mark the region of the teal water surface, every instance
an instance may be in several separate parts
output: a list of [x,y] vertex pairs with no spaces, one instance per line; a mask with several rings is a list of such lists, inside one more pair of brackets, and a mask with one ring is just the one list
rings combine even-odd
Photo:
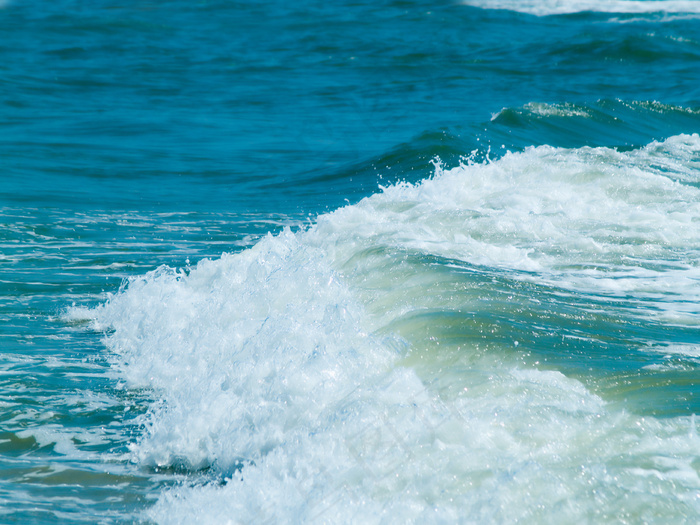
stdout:
[[695,419],[700,407],[700,269],[700,10],[693,1],[596,2],[480,1],[295,2],[171,1],[153,3],[0,1],[0,523],[230,522],[561,522],[695,523],[700,515],[700,448]]

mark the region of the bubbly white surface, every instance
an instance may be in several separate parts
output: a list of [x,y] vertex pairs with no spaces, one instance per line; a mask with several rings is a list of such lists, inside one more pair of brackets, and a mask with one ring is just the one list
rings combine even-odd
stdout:
[[[458,300],[433,291],[438,263],[503,270],[523,282],[639,302],[640,316],[672,315],[685,320],[697,318],[700,197],[700,137],[680,136],[636,150],[533,148],[482,164],[464,164],[416,185],[398,184],[358,203],[323,216],[309,230],[266,237],[249,250],[200,263],[188,273],[163,267],[134,281],[94,312],[70,311],[68,317],[93,316],[98,324],[115,330],[105,341],[115,354],[114,365],[128,386],[151,388],[160,400],[144,419],[145,433],[132,447],[133,460],[145,466],[206,470],[218,483],[186,485],[164,493],[146,517],[161,523],[327,522],[331,523],[552,522],[676,521],[700,515],[699,441],[694,418],[655,419],[610,409],[602,399],[559,371],[532,368],[516,350],[481,351],[470,342],[432,341],[461,358],[429,379],[431,352],[424,349],[411,315]],[[398,321],[407,326],[400,336],[385,328]],[[427,362],[414,367],[406,359],[415,353]],[[464,309],[479,307],[460,295]]]
[[576,13],[585,11],[611,13],[669,13],[692,14],[700,13],[700,6],[696,0],[463,0],[463,4],[488,9],[504,9],[522,12],[542,16],[547,15]]

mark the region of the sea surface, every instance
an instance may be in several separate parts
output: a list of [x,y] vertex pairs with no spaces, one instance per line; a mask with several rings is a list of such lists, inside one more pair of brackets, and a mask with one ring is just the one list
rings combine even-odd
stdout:
[[697,524],[700,520],[700,79],[700,0],[337,0],[187,0],[0,0],[0,523],[207,523]]

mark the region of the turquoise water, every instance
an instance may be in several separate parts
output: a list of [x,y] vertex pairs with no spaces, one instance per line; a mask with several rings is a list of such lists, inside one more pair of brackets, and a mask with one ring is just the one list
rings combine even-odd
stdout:
[[700,404],[700,4],[693,1],[535,1],[518,0],[343,2],[54,2],[42,4],[13,0],[0,3],[0,523],[261,523],[696,523],[700,517],[700,447],[696,419]]

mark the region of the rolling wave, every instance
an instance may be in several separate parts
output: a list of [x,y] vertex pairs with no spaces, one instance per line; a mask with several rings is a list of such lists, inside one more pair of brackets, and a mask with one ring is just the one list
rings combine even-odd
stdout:
[[[192,483],[164,493],[146,517],[173,524],[194,519],[285,522],[410,521],[440,522],[466,516],[475,521],[611,521],[623,514],[632,520],[660,516],[672,521],[700,515],[696,496],[700,483],[695,464],[699,442],[693,415],[700,405],[695,386],[680,394],[662,386],[668,373],[680,374],[691,384],[698,365],[695,351],[674,351],[680,340],[697,340],[700,285],[697,219],[700,215],[700,136],[679,135],[635,149],[534,147],[479,162],[467,160],[449,170],[437,164],[433,176],[415,183],[398,182],[359,202],[320,216],[309,228],[267,236],[251,248],[180,271],[165,266],[134,280],[96,310],[71,309],[70,318],[91,318],[97,328],[110,330],[106,343],[113,353],[113,365],[130,388],[150,388],[158,400],[143,419],[144,433],[131,447],[132,460],[147,468],[181,470],[194,477]],[[592,118],[586,110],[570,106],[525,108],[528,118]],[[660,387],[657,402],[645,397],[646,407],[635,406],[626,386],[635,381],[642,388]]]

